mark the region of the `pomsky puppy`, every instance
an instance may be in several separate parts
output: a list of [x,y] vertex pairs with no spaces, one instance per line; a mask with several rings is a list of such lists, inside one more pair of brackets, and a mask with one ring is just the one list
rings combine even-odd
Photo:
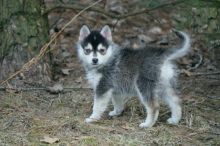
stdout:
[[173,30],[178,37],[182,40],[182,44],[180,48],[166,49],[148,47],[137,49],[125,48],[121,48],[113,42],[110,28],[106,25],[99,31],[90,31],[88,27],[85,24],[80,30],[79,39],[77,45],[78,56],[82,63],[85,69],[87,78],[95,93],[94,98],[93,112],[92,112],[91,116],[85,119],[86,123],[94,122],[100,119],[103,113],[106,109],[111,99],[114,108],[113,111],[109,112],[109,116],[116,116],[121,114],[124,109],[125,102],[127,98],[137,96],[145,108],[146,108],[147,116],[144,122],[139,125],[141,127],[152,127],[155,123],[158,117],[159,111],[159,106],[158,99],[161,98],[167,103],[171,111],[171,117],[166,121],[171,124],[178,124],[181,118],[182,113],[181,106],[181,102],[175,91],[175,84],[177,75],[175,66],[173,62],[175,60],[186,55],[190,47],[190,38],[186,33],[179,31]]

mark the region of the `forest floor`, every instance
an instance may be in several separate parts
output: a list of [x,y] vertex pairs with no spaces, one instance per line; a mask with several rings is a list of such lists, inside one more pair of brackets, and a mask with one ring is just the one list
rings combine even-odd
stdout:
[[[59,59],[60,52],[54,54],[58,56],[58,60],[62,60],[62,65],[58,66],[59,69],[68,68],[67,72],[58,71],[56,79],[52,84],[60,83],[65,87],[69,88],[58,94],[52,94],[44,90],[16,91],[10,89],[0,93],[0,146],[5,145],[7,146],[12,145],[49,145],[44,142],[51,142],[51,145],[67,146],[71,145],[92,146],[113,146],[117,145],[136,146],[178,145],[187,146],[195,145],[199,146],[216,145],[220,145],[220,94],[219,73],[212,73],[218,71],[213,68],[210,72],[210,67],[207,60],[203,59],[203,63],[192,71],[182,69],[190,62],[183,63],[179,66],[182,71],[179,80],[179,94],[182,100],[183,116],[179,124],[175,126],[166,123],[167,118],[171,115],[167,106],[161,103],[159,118],[154,127],[146,129],[139,128],[138,125],[143,121],[146,116],[144,109],[135,96],[127,102],[125,110],[121,116],[112,118],[108,117],[108,113],[112,108],[111,104],[103,117],[99,122],[92,124],[87,124],[83,121],[91,114],[93,102],[93,93],[87,84],[84,78],[85,73],[76,56],[75,50],[72,45],[77,40],[79,29],[82,24],[90,24],[96,28],[110,22],[111,20],[100,21],[102,17],[96,20],[91,17],[87,21],[81,21],[64,32],[59,46],[63,52],[63,56]],[[113,37],[117,43],[134,46],[131,41],[135,42],[140,33],[145,34],[146,31],[150,29],[151,20],[146,20],[145,16],[120,21],[113,33]],[[24,87],[39,87],[38,81],[23,82]],[[59,25],[63,26],[72,14],[68,11],[68,15],[63,15],[65,21],[56,21]],[[86,14],[81,20],[88,18]],[[191,54],[191,62],[193,60]],[[125,37],[126,35],[126,39],[121,39]],[[47,138],[48,135],[51,139]]]
[[[162,104],[158,120],[154,127],[147,129],[141,129],[137,126],[144,120],[145,114],[144,109],[135,97],[128,101],[123,115],[111,119],[106,112],[101,121],[93,124],[85,124],[84,119],[90,115],[92,110],[92,102],[93,92],[88,88],[81,88],[57,94],[51,94],[45,91],[31,91],[15,93],[9,91],[5,93],[0,93],[1,100],[0,105],[0,141],[1,145],[48,145],[41,141],[46,135],[60,140],[52,145],[61,145],[59,146],[72,145],[93,146],[100,145],[128,145],[132,146],[139,145],[196,145],[200,146],[204,145],[220,145],[220,117],[219,113],[220,111],[219,104],[220,106],[219,90],[211,80],[203,79],[206,75],[202,75],[197,77],[181,77],[181,81],[182,85],[181,94],[183,110],[183,116],[179,125],[175,126],[167,124],[166,121],[170,114],[169,110],[166,106]],[[108,110],[112,109],[111,105]]]

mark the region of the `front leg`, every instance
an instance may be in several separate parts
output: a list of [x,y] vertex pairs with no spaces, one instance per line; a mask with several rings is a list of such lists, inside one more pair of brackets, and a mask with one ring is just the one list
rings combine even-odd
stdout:
[[101,95],[97,94],[94,96],[94,100],[93,111],[90,117],[85,119],[85,122],[88,123],[94,122],[99,120],[106,109],[111,98],[112,94],[112,90],[111,89],[106,92],[102,94]]
[[123,111],[124,109],[125,99],[123,97],[115,95],[117,96],[113,97],[112,96],[112,101],[114,108],[114,110],[110,112],[109,111],[109,116],[116,116],[120,115]]

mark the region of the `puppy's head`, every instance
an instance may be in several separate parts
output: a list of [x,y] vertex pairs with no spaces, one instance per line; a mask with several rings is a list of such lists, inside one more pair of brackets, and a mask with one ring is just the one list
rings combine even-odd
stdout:
[[78,55],[81,61],[86,65],[92,67],[98,67],[106,64],[111,57],[113,52],[111,44],[112,40],[111,30],[110,29],[107,25],[103,27],[101,31],[90,31],[88,27],[85,24],[80,30],[79,39],[77,47],[78,51]]

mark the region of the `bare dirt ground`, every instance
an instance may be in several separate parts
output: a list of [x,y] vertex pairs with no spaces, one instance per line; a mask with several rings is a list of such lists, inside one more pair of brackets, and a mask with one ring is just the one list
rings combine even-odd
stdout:
[[[57,94],[52,94],[44,90],[17,91],[9,90],[5,92],[0,92],[0,145],[4,145],[8,146],[13,145],[48,145],[41,141],[46,136],[60,139],[56,142],[49,145],[70,146],[68,145],[94,146],[116,146],[114,145],[139,146],[175,145],[188,146],[194,145],[201,146],[215,146],[220,145],[220,86],[219,82],[220,78],[220,74],[207,74],[210,70],[211,62],[207,62],[207,57],[203,58],[203,63],[195,69],[190,71],[186,70],[186,65],[190,64],[193,60],[193,53],[185,59],[186,63],[179,62],[180,72],[179,94],[182,99],[183,112],[183,116],[180,124],[175,126],[167,124],[166,119],[171,115],[166,105],[161,104],[159,118],[154,127],[147,129],[141,129],[137,126],[144,120],[145,112],[142,106],[135,96],[126,104],[125,110],[122,116],[111,118],[107,114],[112,108],[111,104],[100,122],[89,124],[84,123],[84,119],[90,115],[92,110],[92,101],[93,93],[87,84],[84,78],[84,71],[77,59],[74,44],[77,40],[79,28],[83,24],[89,24],[95,28],[99,28],[104,24],[113,24],[112,20],[101,18],[95,19],[84,14],[79,20],[66,30],[56,45],[59,51],[54,53],[56,57],[58,72],[56,72],[55,79],[51,84],[60,83],[65,87],[72,88]],[[121,21],[116,25],[113,34],[114,40],[118,43],[135,47],[139,45],[138,43],[139,34],[146,34],[151,27],[151,20],[145,18],[145,16],[139,16],[134,18]],[[62,14],[62,21],[57,19],[56,29],[63,25],[74,13],[68,12],[68,15]],[[23,87],[37,87],[45,84],[39,81],[23,82]],[[63,75],[61,69],[68,69],[69,75]],[[59,17],[58,14],[54,14],[53,18]],[[211,72],[217,72],[217,69],[212,69]],[[50,23],[55,24],[54,18]],[[91,18],[83,21],[86,17]],[[55,29],[51,24],[51,29]],[[160,34],[159,41],[162,39]]]

